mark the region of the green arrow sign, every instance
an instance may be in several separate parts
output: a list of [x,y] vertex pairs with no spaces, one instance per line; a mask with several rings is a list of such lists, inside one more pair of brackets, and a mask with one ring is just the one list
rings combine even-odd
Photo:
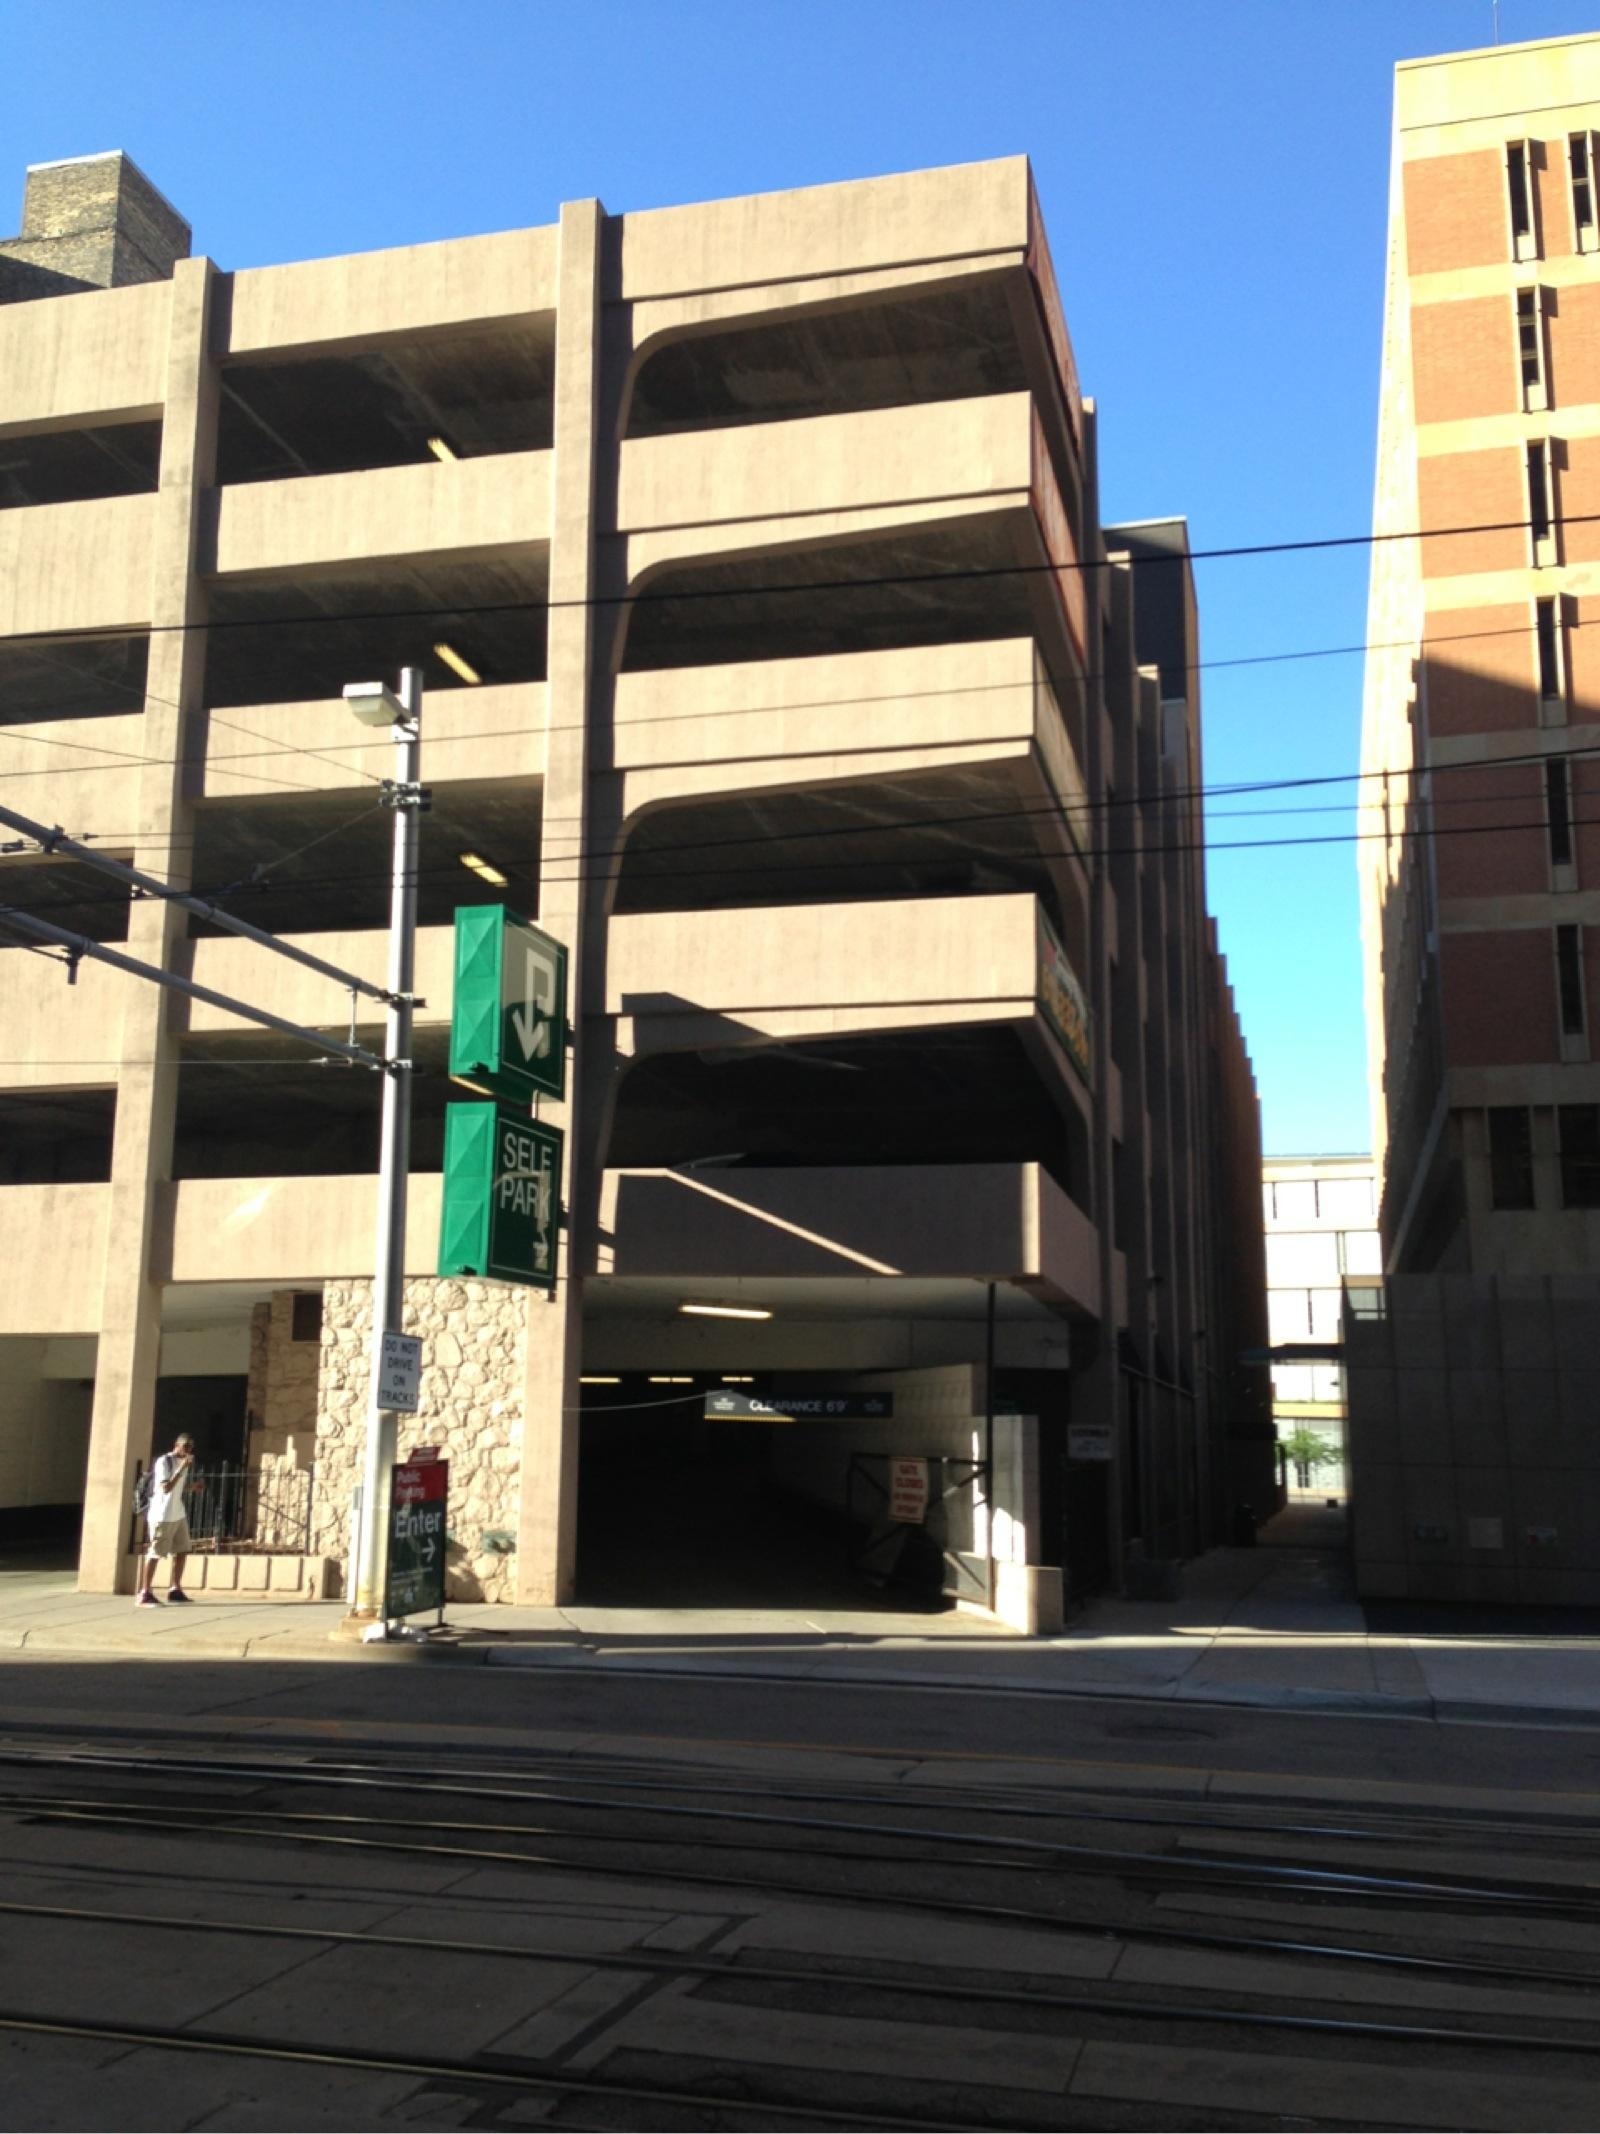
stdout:
[[449,1070],[452,1077],[513,1101],[527,1101],[540,1094],[560,1099],[565,1093],[566,1027],[566,950],[559,942],[498,904],[457,908],[455,915],[455,968]]
[[447,1106],[439,1274],[487,1277],[552,1290],[556,1279],[562,1152],[562,1133],[498,1103],[452,1103]]

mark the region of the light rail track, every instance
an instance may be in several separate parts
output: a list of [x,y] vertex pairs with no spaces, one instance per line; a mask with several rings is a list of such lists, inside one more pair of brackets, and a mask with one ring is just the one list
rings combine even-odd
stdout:
[[[143,1757],[94,1752],[0,1752],[0,1766],[176,1773],[208,1779],[257,1779],[269,1783],[337,1786],[464,1799],[592,1808],[627,1804],[559,1790],[571,1774],[536,1773],[533,1785],[506,1786],[504,1773],[466,1771],[451,1779],[438,1779],[436,1766],[336,1763],[322,1759],[245,1763],[193,1757]],[[1057,1804],[985,1800],[984,1814],[1006,1820],[1095,1824],[1413,1846],[1422,1835],[1514,1837],[1572,1858],[1571,1827],[1464,1816],[1458,1820],[1379,1814],[1370,1821],[1312,1822],[1281,1818],[1265,1820],[1245,1802],[1210,1814],[1109,1809],[1064,1797]],[[819,1806],[883,1806],[930,1815],[971,1812],[971,1799],[942,1796],[933,1789],[882,1788],[866,1791],[713,1783],[680,1774],[675,1777],[631,1778],[597,1775],[586,1781],[610,1792],[729,1796]],[[693,1805],[662,1807],[662,1815],[711,1814]],[[1587,1855],[1600,1861],[1600,1842]],[[737,1811],[743,1820],[757,1820],[749,1811]]]
[[[945,1854],[881,1856],[873,1860],[879,1867],[979,1865],[1000,1872],[1099,1870],[1120,1880],[1179,1886],[1253,1887],[1324,1896],[1375,1898],[1414,1905],[1514,1909],[1566,1918],[1600,1921],[1600,1890],[1583,1899],[1542,1884],[1389,1875],[1247,1855],[1210,1857],[928,1831],[887,1824],[849,1823],[718,1809],[653,1808],[645,1814],[855,1836],[909,1843],[945,1842]],[[698,1853],[759,1850],[730,1838],[699,1835],[678,1840],[655,1832],[578,1832],[545,1825],[484,1823],[409,1815],[363,1816],[256,1806],[189,1806],[180,1820],[191,1829],[231,1829],[250,1820],[296,1826],[284,1836],[312,1838],[302,1826],[332,1825],[538,1839],[548,1844],[668,1847],[678,1843]],[[86,1799],[0,1792],[0,1806],[34,1819],[139,1823],[150,1804],[141,1801]],[[863,1852],[811,1845],[767,1848],[795,1859],[861,1864]],[[479,1854],[469,1847],[457,1855],[519,1860],[530,1866],[584,1868],[597,1872],[638,1872],[537,1855]],[[571,1796],[565,1804],[604,1810],[613,1804]],[[705,1874],[670,1869],[666,1879],[706,1881]],[[979,1848],[981,1858],[962,1858],[960,1846]]]
[[205,1933],[419,1951],[432,1956],[480,1956],[508,1962],[580,1962],[595,1969],[731,1980],[745,1986],[774,1985],[856,1997],[861,1994],[1096,2016],[1115,2021],[1185,2023],[1423,2044],[1571,2052],[1583,2057],[1600,2057],[1600,2039],[1593,2034],[1592,2008],[1575,2011],[1573,2020],[1584,2025],[1583,2033],[1571,2038],[1546,2032],[1499,2033],[1435,2024],[1405,2024],[1362,2018],[1277,2013],[1100,1993],[978,1986],[963,1978],[933,1980],[652,1951],[602,1952],[400,1935],[380,1930],[351,1930],[107,1911],[103,1909],[2,1903],[0,1914],[64,1920],[89,1925]]
[[359,2071],[375,2075],[402,2074],[450,2084],[562,2096],[585,2096],[632,2103],[671,2104],[722,2117],[730,2116],[763,2126],[774,2119],[797,2124],[910,2131],[914,2134],[966,2134],[966,2130],[1000,2125],[999,2121],[961,2121],[859,2111],[842,2112],[818,2105],[621,2081],[548,2067],[533,2060],[524,2065],[486,2064],[483,2059],[387,2054],[146,2025],[96,2023],[67,2017],[38,2017],[0,2009],[0,2031],[121,2044],[129,2046]]
[[[1051,1787],[996,1801],[990,1787],[841,1783],[663,1760],[586,1758],[445,1769],[416,1759],[111,1750],[77,1744],[0,1745],[0,1821],[56,1835],[17,1850],[0,1896],[0,1937],[47,1951],[52,1970],[0,2008],[0,2039],[62,2040],[334,2070],[373,2082],[403,2074],[442,2093],[410,2100],[413,2123],[440,2125],[463,2091],[548,2098],[554,2125],[966,2129],[1171,2125],[1152,2104],[1101,2117],[1105,2060],[1229,2063],[1248,2098],[1256,2067],[1304,2070],[1304,2125],[1349,2124],[1313,2070],[1358,2067],[1371,2120],[1395,2084],[1411,2108],[1434,2072],[1462,2095],[1532,2089],[1576,2098],[1541,2123],[1569,2125],[1599,2082],[1600,1888],[1565,1886],[1531,1839],[1583,1849],[1589,1826],[1386,1812],[1380,1830],[1362,1816]],[[388,2021],[347,2048],[326,1998],[386,1972],[429,1981],[421,2027]],[[117,1993],[81,2018],[72,1985],[89,1950],[113,1972],[171,1961],[193,1996],[184,2006]],[[211,1978],[244,1980],[251,2025],[229,2030]],[[1328,1905],[1356,1930],[1299,1933],[1299,1909]],[[1349,1853],[1376,1840],[1412,1845],[1414,1858]],[[494,2018],[461,2035],[449,2011],[477,2006]]]
[[[610,1759],[566,1757],[557,1772],[512,1765],[485,1770],[463,1769],[453,1779],[439,1780],[437,1765],[340,1760],[315,1755],[244,1762],[192,1755],[143,1755],[76,1748],[0,1750],[0,1766],[107,1769],[292,1783],[342,1783],[374,1789],[556,1804],[573,1796],[547,1790],[569,1784],[578,1767],[603,1791],[705,1794],[816,1805],[886,1806],[929,1814],[971,1812],[971,1796],[930,1785],[835,1788],[776,1786],[756,1776],[707,1779],[701,1767],[625,1758],[630,1776],[614,1776]],[[1354,1842],[1415,1844],[1419,1838],[1486,1836],[1556,1847],[1570,1860],[1576,1835],[1590,1839],[1582,1854],[1600,1861],[1600,1826],[1591,1819],[1493,1816],[1474,1810],[1345,1809],[1343,1822],[1312,1822],[1262,1815],[1260,1804],[1245,1798],[1212,1805],[1211,1814],[1195,1814],[1192,1796],[1118,1787],[1115,1798],[1137,1797],[1155,1805],[1138,1813],[1092,1805],[1111,1796],[1109,1789],[1056,1786],[1045,1798],[1040,1788],[1011,1788],[1029,1799],[984,1798],[984,1814],[1007,1820],[1098,1823]],[[506,1786],[507,1778],[531,1778],[533,1786]],[[600,1805],[596,1796],[577,1796],[583,1805]]]

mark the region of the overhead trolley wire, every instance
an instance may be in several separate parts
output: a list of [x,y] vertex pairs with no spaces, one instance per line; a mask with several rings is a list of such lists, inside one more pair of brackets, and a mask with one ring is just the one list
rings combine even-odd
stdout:
[[[1196,839],[1083,848],[1078,856],[1084,859],[1150,858],[1239,851],[1274,851],[1382,841],[1391,843],[1548,827],[1543,813],[1523,820],[1500,817],[1486,822],[1425,825],[1259,839]],[[687,866],[639,872],[641,880],[658,881],[747,880],[757,884],[788,874],[857,874],[869,869],[905,868],[927,863],[904,855],[876,857],[783,861],[725,867]],[[388,869],[374,869],[302,879],[293,885],[298,892],[347,889],[394,879]],[[539,886],[573,886],[612,878],[613,868],[609,864],[568,874],[551,869],[539,870]],[[409,871],[403,879],[416,884],[459,877],[459,862],[443,861]],[[823,829],[725,840],[727,844],[769,843],[794,838],[843,834]],[[121,905],[126,899],[111,893],[84,892],[73,900],[79,905]],[[51,916],[59,907],[0,902],[0,923],[7,907],[21,914]],[[889,834],[895,830],[925,828],[926,824],[859,826],[864,834]],[[1018,820],[1033,814],[1057,814],[1055,810],[1008,811],[997,817],[969,820]],[[655,850],[693,854],[716,849],[717,840],[699,844]],[[1570,828],[1600,827],[1600,817],[1570,817]],[[217,900],[222,892],[199,887],[182,893]]]
[[[713,710],[689,709],[655,713],[621,722],[622,732],[662,724],[684,725],[727,718],[854,710],[881,704],[907,704],[1012,691],[1034,693],[1041,678],[1054,689],[1059,678],[1044,670],[1038,678],[934,687],[925,690],[737,705]],[[1424,655],[1440,645],[1511,636],[1533,638],[1535,625],[1522,624],[1493,630],[1457,632],[1441,637],[1378,640],[1188,662],[1185,673],[1279,664],[1389,650],[1416,650]],[[260,762],[280,756],[309,756],[344,769],[343,756],[392,746],[387,737],[357,737],[338,743],[340,758],[302,743],[287,743],[225,754],[206,752],[205,768]],[[173,767],[173,758],[142,755],[35,731],[26,723],[0,726],[0,748],[9,739],[110,757],[133,765],[162,769]],[[1347,782],[1482,765],[1402,766],[1240,786],[1203,786],[1183,790],[1203,793],[1262,790],[1290,784]],[[584,721],[529,721],[509,726],[457,729],[440,738],[452,745],[492,739],[536,738],[545,734],[579,730]],[[0,772],[0,779],[37,778],[109,771],[113,764],[54,765],[48,772],[24,768]],[[227,775],[264,784],[275,790],[318,792],[329,788],[304,786],[235,769]],[[267,737],[223,718],[218,712],[196,709],[194,716],[266,742]],[[1148,796],[1137,793],[1087,805],[1138,805]],[[1086,686],[1103,682],[1108,676],[1091,672],[1081,677]],[[348,768],[379,783],[379,775],[352,764]],[[152,695],[147,699],[181,710],[174,700]],[[138,715],[133,710],[101,714],[105,717]],[[76,717],[68,721],[39,720],[38,724],[80,723]],[[684,670],[632,670],[642,675]],[[446,698],[464,694],[452,688]],[[1078,678],[1066,677],[1075,689]],[[270,705],[251,708],[271,711]]]
[[[217,631],[281,627],[312,628],[345,624],[628,607],[669,603],[862,591],[887,587],[971,583],[1019,577],[1058,577],[1110,570],[1174,567],[1201,562],[1337,551],[1507,532],[1532,533],[1530,518],[1431,527],[1136,554],[1120,550],[1068,562],[1014,563],[917,572],[891,572],[862,577],[797,581],[759,586],[637,588],[616,593],[478,603],[458,601],[425,606],[298,615],[211,618],[167,623],[124,623],[13,633],[0,642],[17,645],[99,641]],[[1553,531],[1600,521],[1600,513],[1567,514],[1552,522]],[[717,556],[688,556],[672,567],[686,571],[719,567]]]

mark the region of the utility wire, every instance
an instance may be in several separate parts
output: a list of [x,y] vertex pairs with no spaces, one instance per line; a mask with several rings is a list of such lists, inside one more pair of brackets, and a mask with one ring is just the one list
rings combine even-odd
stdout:
[[[741,705],[713,710],[677,710],[628,719],[620,730],[751,716],[788,716],[811,711],[845,711],[879,705],[992,694],[1001,691],[1034,692],[1038,683],[1031,677],[1023,680],[959,685],[869,695]],[[1185,663],[1185,674],[1296,662],[1389,650],[1415,650],[1425,657],[1443,645],[1511,636],[1533,638],[1535,625],[1522,624],[1493,630],[1455,632],[1433,638],[1361,641],[1339,646],[1313,647]],[[311,755],[343,769],[342,756],[391,746],[387,737],[341,739],[338,758],[299,743],[284,743],[250,751],[205,754],[206,768],[266,760],[271,757]],[[23,724],[0,727],[0,746],[10,739],[107,755],[141,766],[169,769],[174,759],[136,755],[94,743],[69,741],[32,731]],[[534,738],[550,733],[578,730],[584,722],[566,721],[459,730],[442,737],[452,745],[499,738]],[[108,770],[109,764],[53,766],[51,777]],[[1329,774],[1329,783],[1341,776],[1355,778],[1405,774],[1398,771]],[[196,714],[241,733],[252,733],[210,712]],[[23,769],[0,773],[5,778],[37,778],[44,773]],[[1102,686],[1107,675],[1087,672],[1082,679],[1085,687]],[[1075,690],[1078,679],[1057,677],[1045,671],[1042,678],[1053,688],[1063,679]],[[181,709],[173,700],[153,695],[148,700]],[[259,782],[282,790],[281,779],[262,777]],[[288,790],[321,791],[327,788],[289,786]],[[99,714],[106,717],[137,715],[131,711]],[[466,693],[452,688],[443,693],[450,698]],[[235,769],[228,774],[243,779],[251,775]],[[632,671],[674,673],[680,669]]]
[[[1126,808],[1168,805],[1195,799],[1231,798],[1338,785],[1441,778],[1455,773],[1483,775],[1501,770],[1538,766],[1552,760],[1575,762],[1600,754],[1600,746],[1536,751],[1494,757],[1249,781],[1177,786],[1152,792],[1111,793],[1094,799],[1086,795],[1040,809],[1007,812],[1063,815],[1072,818]],[[76,832],[81,841],[127,839],[173,847],[199,841],[199,831],[147,841],[137,831],[101,828]],[[758,841],[770,842],[810,833],[767,831]],[[716,805],[722,796],[714,794],[686,796],[707,805]],[[915,822],[904,825],[861,825],[862,831],[916,826]],[[541,816],[541,833],[552,823],[576,818]],[[548,850],[555,840],[541,834],[540,851]],[[1453,803],[1454,796],[1434,795],[1435,804]],[[849,825],[827,834],[849,835]],[[483,832],[460,830],[476,840]],[[845,705],[878,699],[842,700]],[[783,788],[774,788],[771,797],[780,798]],[[950,821],[983,819],[963,816]],[[932,766],[928,775],[937,775],[938,766]],[[1349,805],[1361,806],[1359,795]],[[1560,731],[1581,732],[1582,726]]]
[[[1138,859],[1223,852],[1304,849],[1379,841],[1398,843],[1519,830],[1547,831],[1549,819],[1543,814],[1522,819],[1497,818],[1486,822],[1425,825],[1263,839],[1210,840],[1206,838],[1085,848],[1083,859]],[[758,886],[788,873],[858,875],[870,870],[950,864],[947,860],[888,856],[843,860],[793,861],[729,867],[683,866],[657,872],[641,871],[645,882],[748,881]],[[296,892],[348,889],[392,880],[389,870],[370,870],[303,880],[294,885]],[[541,886],[572,885],[611,879],[612,869],[608,866],[585,873],[561,874],[546,869],[539,877]],[[419,886],[442,877],[459,881],[459,863],[447,862],[411,870],[404,878]],[[86,892],[71,899],[76,906],[123,903],[122,896]],[[30,905],[12,901],[9,907],[22,914],[50,917],[59,913],[60,905]],[[992,863],[1048,858],[1049,854],[994,854]],[[1569,828],[1600,827],[1600,817],[1569,816]],[[216,901],[216,894],[199,888],[186,893]],[[760,909],[758,901],[744,905],[724,908]],[[709,845],[682,848],[691,852],[714,848]],[[617,917],[662,915],[622,912]],[[882,832],[894,826],[865,826]]]
[[[125,624],[15,633],[3,640],[10,645],[89,642],[203,631],[288,627],[311,628],[344,624],[643,606],[677,602],[803,596],[893,587],[987,582],[1018,577],[1062,576],[1125,568],[1175,568],[1198,562],[1324,552],[1509,532],[1532,534],[1532,520],[1520,519],[1193,549],[1138,555],[1119,550],[1070,562],[1019,563],[917,572],[894,572],[852,578],[793,581],[761,586],[683,587],[547,599],[448,604],[326,614],[241,617],[131,626]],[[1551,522],[1553,531],[1600,521],[1600,513],[1566,515]],[[716,568],[716,558],[684,558],[682,570]]]

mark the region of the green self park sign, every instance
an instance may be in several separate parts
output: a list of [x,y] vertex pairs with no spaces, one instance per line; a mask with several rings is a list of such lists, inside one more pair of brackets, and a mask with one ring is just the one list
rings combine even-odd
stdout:
[[529,1109],[541,1094],[560,1100],[565,1094],[567,964],[565,947],[500,904],[458,908],[455,915],[455,965],[449,1064],[450,1076],[488,1094],[494,1101],[447,1105],[439,1274],[487,1277],[552,1290],[556,1279],[562,1169],[562,1132],[530,1117]]
[[499,1102],[447,1105],[439,1274],[484,1277],[552,1290],[556,1279],[562,1152],[562,1133]]
[[559,942],[499,904],[458,908],[455,914],[455,960],[449,1072],[456,1079],[513,1102],[529,1102],[541,1094],[559,1100],[565,1095],[567,952]]

